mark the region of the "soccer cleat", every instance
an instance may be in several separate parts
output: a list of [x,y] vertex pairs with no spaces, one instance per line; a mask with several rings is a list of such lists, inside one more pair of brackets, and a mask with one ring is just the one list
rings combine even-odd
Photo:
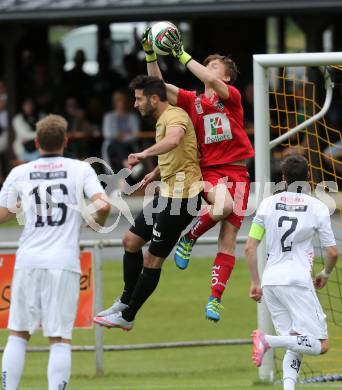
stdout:
[[120,298],[117,298],[114,302],[109,308],[102,311],[97,314],[96,317],[102,317],[117,313],[123,311],[128,305],[121,302]]
[[252,356],[253,363],[254,363],[256,367],[260,367],[261,366],[264,354],[270,349],[270,347],[265,338],[263,331],[257,329],[252,332],[253,349]]
[[192,249],[196,241],[191,239],[189,239],[185,236],[183,236],[179,241],[174,255],[174,259],[177,267],[183,270],[187,268],[189,262]]
[[128,331],[132,329],[134,324],[134,321],[126,321],[122,316],[122,312],[119,312],[105,316],[98,316],[94,317],[93,321],[97,324],[108,328],[120,328],[126,331]]
[[224,308],[222,304],[220,303],[220,299],[216,298],[217,297],[210,296],[207,304],[205,308],[205,314],[207,319],[212,321],[217,322],[220,320],[220,313]]

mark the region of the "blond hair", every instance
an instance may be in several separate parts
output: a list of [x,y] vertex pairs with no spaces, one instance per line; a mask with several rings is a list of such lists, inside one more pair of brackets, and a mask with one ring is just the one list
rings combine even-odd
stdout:
[[49,114],[37,122],[36,126],[37,132],[37,140],[39,144],[41,149],[48,152],[53,152],[58,150],[63,147],[67,129],[68,125],[67,121],[61,116],[52,114]]

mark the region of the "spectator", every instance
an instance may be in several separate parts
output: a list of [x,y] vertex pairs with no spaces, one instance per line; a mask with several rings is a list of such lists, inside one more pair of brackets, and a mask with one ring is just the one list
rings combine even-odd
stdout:
[[38,64],[34,66],[33,84],[31,90],[31,96],[35,96],[36,107],[37,113],[38,111],[40,117],[44,116],[53,110],[52,105],[53,107],[52,100],[52,85],[51,81],[49,77],[48,67],[44,64]]
[[8,172],[8,166],[7,162],[8,160],[7,156],[8,140],[8,131],[9,125],[8,121],[7,100],[6,85],[0,80],[0,186]]
[[69,124],[68,133],[74,135],[77,133],[83,133],[88,135],[92,135],[93,129],[89,122],[86,119],[84,110],[80,106],[76,98],[74,97],[68,97],[65,102],[65,116]]
[[51,66],[51,75],[53,75],[52,80],[51,80],[53,84],[52,89],[53,102],[54,108],[57,112],[61,113],[63,111],[66,94],[65,87],[61,88],[61,86],[66,86],[66,73],[64,69],[64,65],[66,61],[64,47],[59,43],[51,46],[51,60],[50,58]]
[[123,66],[125,73],[125,77],[126,85],[137,75],[145,72],[146,67],[143,61],[139,60],[137,53],[133,52],[128,54],[123,58]]
[[89,122],[86,118],[84,110],[80,106],[76,98],[74,97],[70,97],[66,99],[65,104],[64,116],[69,124],[68,131],[69,144],[66,150],[66,155],[73,158],[86,158],[90,156],[91,146],[91,142],[88,141],[94,134],[94,128]]
[[36,129],[35,125],[39,118],[38,117],[33,99],[29,98],[25,98],[23,102],[21,107],[21,111],[14,117],[12,123],[15,135],[15,139],[13,145],[14,152],[17,159],[25,161],[31,161],[39,157],[39,153],[35,146]]
[[87,103],[86,112],[86,119],[91,127],[92,133],[92,141],[89,146],[89,155],[99,157],[101,156],[102,138],[101,133],[103,117],[105,111],[101,102],[100,98],[97,96],[90,96]]
[[327,147],[323,152],[323,157],[329,168],[334,174],[333,178],[337,181],[341,182],[342,176],[342,141],[340,140],[332,144]]
[[99,69],[98,74],[94,76],[93,80],[94,94],[101,99],[101,103],[105,110],[109,109],[111,105],[110,103],[111,97],[113,90],[119,90],[127,87],[127,83],[124,79],[122,75],[115,70],[111,68],[110,61],[110,56],[108,53],[107,49],[99,51],[98,55],[98,59]]
[[35,55],[31,49],[25,49],[20,52],[19,56],[18,67],[18,74],[17,74],[19,82],[18,84],[19,96],[19,101],[20,101],[27,96],[32,96],[31,88],[33,84],[34,74]]
[[113,110],[105,114],[103,122],[103,128],[102,130],[104,141],[102,148],[102,153],[103,159],[111,165],[115,173],[119,172],[123,167],[127,167],[127,158],[129,154],[137,151],[137,135],[140,130],[140,123],[136,114],[128,111],[128,102],[127,95],[123,92],[114,92],[112,98]]
[[102,134],[101,133],[102,123],[104,112],[103,106],[102,106],[100,98],[97,96],[90,96],[87,102],[86,111],[86,117],[88,121],[92,126],[98,135]]
[[84,108],[88,97],[92,89],[92,84],[91,77],[82,69],[86,59],[85,54],[83,50],[80,49],[76,51],[74,58],[74,67],[70,71],[66,72],[65,76],[67,97],[72,95],[76,97],[80,105]]

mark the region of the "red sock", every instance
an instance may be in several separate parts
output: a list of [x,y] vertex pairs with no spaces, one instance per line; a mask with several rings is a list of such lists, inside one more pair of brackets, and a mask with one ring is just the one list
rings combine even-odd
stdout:
[[189,232],[187,233],[187,237],[190,239],[195,240],[202,235],[211,228],[216,225],[217,221],[214,221],[207,210],[205,210],[205,212],[197,217],[193,226]]
[[221,299],[223,293],[226,287],[226,285],[229,279],[235,264],[235,256],[233,256],[219,252],[218,252],[213,265],[212,269],[212,273],[211,296]]

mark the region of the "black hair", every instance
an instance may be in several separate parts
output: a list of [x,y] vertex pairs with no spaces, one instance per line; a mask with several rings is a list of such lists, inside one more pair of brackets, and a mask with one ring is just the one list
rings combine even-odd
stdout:
[[144,95],[149,97],[153,95],[157,95],[162,102],[167,101],[166,88],[164,81],[152,76],[142,75],[138,75],[131,81],[129,85],[129,89],[133,90],[137,89],[143,91]]
[[281,166],[281,170],[287,185],[289,185],[297,181],[306,182],[308,179],[308,161],[304,156],[297,154],[294,155],[291,155],[287,157],[282,161]]

